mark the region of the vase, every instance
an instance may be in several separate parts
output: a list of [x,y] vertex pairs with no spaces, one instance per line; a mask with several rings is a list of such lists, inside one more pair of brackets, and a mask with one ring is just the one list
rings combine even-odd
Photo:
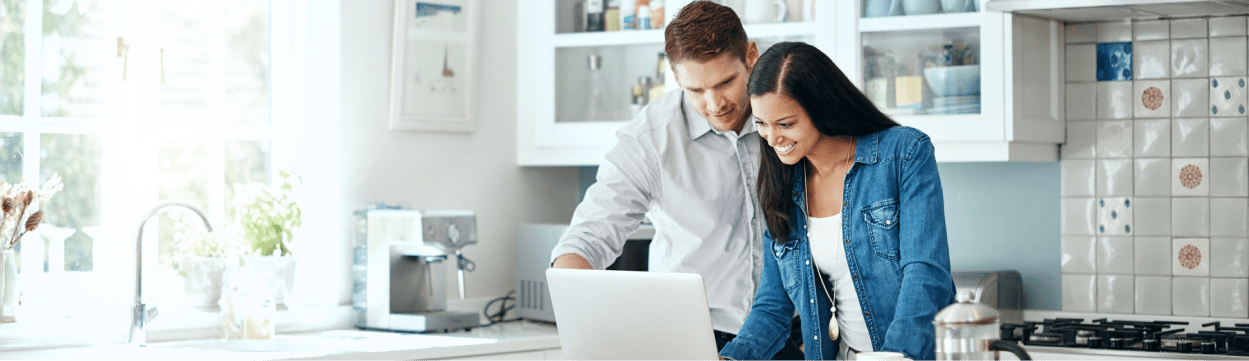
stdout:
[[293,256],[243,256],[243,265],[251,268],[253,271],[271,278],[273,286],[273,300],[278,305],[285,305],[285,296],[293,289],[294,281],[295,269],[297,258]]
[[185,293],[191,305],[205,307],[217,306],[221,296],[222,286],[222,276],[227,267],[227,259],[223,257],[192,256],[183,261],[182,267],[185,274]]
[[16,322],[16,310],[18,303],[18,296],[19,290],[17,282],[17,263],[15,250],[9,249],[0,252],[0,322]]

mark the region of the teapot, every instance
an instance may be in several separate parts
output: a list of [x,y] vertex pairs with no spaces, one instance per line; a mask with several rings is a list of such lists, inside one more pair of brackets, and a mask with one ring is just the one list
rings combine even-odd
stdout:
[[999,351],[1011,352],[1021,360],[1031,360],[1030,356],[1018,343],[1000,340],[1000,314],[992,307],[973,301],[975,294],[970,290],[963,290],[956,295],[957,302],[946,307],[937,313],[933,321],[935,329],[935,351],[937,360],[974,360],[999,359]]

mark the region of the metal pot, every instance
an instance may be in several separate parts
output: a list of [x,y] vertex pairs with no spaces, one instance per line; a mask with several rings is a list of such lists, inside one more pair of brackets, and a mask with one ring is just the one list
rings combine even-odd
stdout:
[[1027,352],[1015,342],[1000,340],[1000,314],[993,308],[973,301],[974,293],[969,290],[964,290],[956,295],[957,303],[948,306],[936,314],[933,321],[935,329],[935,348],[937,360],[976,360],[999,359],[999,351],[1011,352],[1021,360],[1032,360]]

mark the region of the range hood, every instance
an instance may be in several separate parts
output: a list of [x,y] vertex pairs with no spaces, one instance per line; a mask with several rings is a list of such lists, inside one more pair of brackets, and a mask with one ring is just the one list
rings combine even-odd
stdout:
[[991,0],[986,3],[986,10],[1012,13],[1018,15],[1069,22],[1085,22],[1142,19],[1157,19],[1225,16],[1249,14],[1249,0]]

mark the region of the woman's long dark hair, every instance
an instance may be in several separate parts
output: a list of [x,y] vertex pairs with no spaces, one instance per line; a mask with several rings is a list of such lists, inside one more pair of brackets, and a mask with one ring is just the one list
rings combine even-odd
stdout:
[[[857,137],[871,134],[899,124],[878,110],[874,104],[848,80],[828,56],[815,47],[801,42],[783,42],[774,45],[759,58],[752,72],[747,90],[751,98],[773,93],[787,96],[795,100],[806,112],[819,132],[829,136],[849,135]],[[773,148],[764,140],[761,144],[762,158],[758,178],[758,192],[762,210],[773,240],[778,243],[787,242],[790,231],[790,212],[795,203],[792,198],[794,166],[805,166],[806,159],[794,165],[787,165],[781,162]]]

